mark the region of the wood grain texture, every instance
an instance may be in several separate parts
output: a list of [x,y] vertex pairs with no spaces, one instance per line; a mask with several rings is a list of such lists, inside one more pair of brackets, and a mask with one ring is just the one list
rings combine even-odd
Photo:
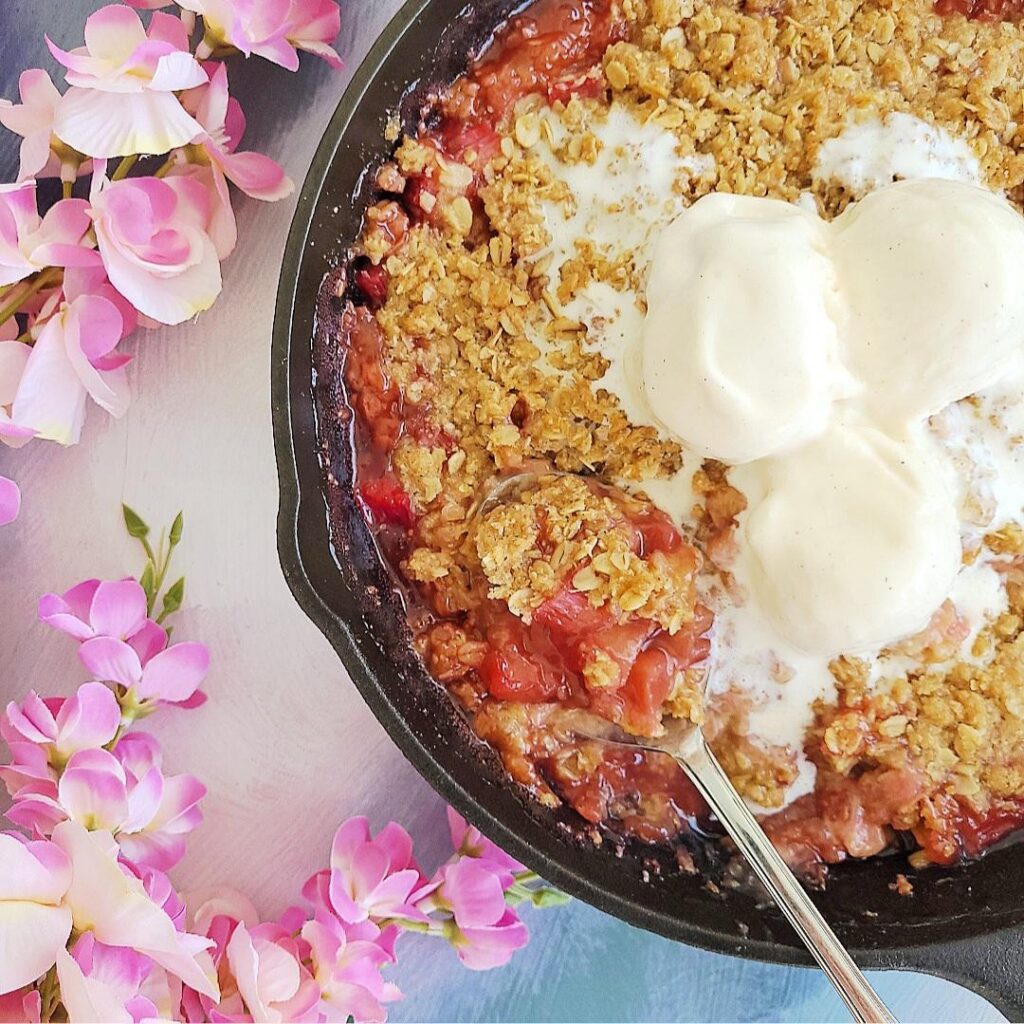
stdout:
[[[208,704],[198,712],[160,715],[150,721],[167,749],[168,767],[193,771],[207,783],[206,822],[195,834],[175,878],[186,891],[226,883],[247,891],[267,914],[278,911],[297,895],[299,881],[326,861],[333,828],[348,814],[367,813],[376,827],[393,817],[410,827],[425,864],[435,863],[447,844],[439,799],[407,764],[361,702],[327,643],[294,604],[278,569],[274,532],[277,498],[269,403],[269,355],[274,296],[293,200],[267,206],[242,198],[236,202],[241,244],[225,267],[225,293],[214,309],[190,325],[137,335],[129,344],[134,405],[115,423],[93,406],[81,446],[66,450],[38,443],[17,454],[0,449],[0,470],[20,481],[25,505],[21,520],[0,532],[0,700],[18,697],[29,688],[65,693],[84,678],[69,642],[35,623],[35,598],[88,576],[136,573],[138,562],[119,525],[119,503],[126,500],[156,524],[184,509],[187,525],[179,565],[189,578],[179,635],[207,642],[213,654]],[[450,951],[418,938],[407,940],[394,978],[410,995],[392,1011],[395,1021],[595,1021],[844,1021],[844,1012],[823,978],[814,972],[762,965],[693,950],[638,931],[581,904],[529,916],[532,944],[505,970],[479,975],[461,970]],[[232,84],[249,118],[247,145],[279,158],[298,185],[351,72],[401,0],[343,0],[345,72],[337,73],[308,58],[296,76],[258,61],[231,63]],[[0,0],[0,95],[14,98],[19,70],[38,65],[57,73],[42,43],[44,31],[62,46],[78,45],[86,13],[102,5],[96,0]],[[877,986],[902,1021],[983,1021],[1003,1019],[982,1000],[951,984],[913,975],[876,975]],[[16,139],[0,138],[0,180],[14,179]]]

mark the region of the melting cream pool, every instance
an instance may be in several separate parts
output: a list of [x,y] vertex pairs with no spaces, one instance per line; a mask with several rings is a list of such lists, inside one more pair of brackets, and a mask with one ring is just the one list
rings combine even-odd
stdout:
[[[829,227],[804,206],[713,194],[688,209],[681,193],[692,178],[714,172],[708,158],[678,155],[672,134],[615,106],[608,119],[589,126],[603,143],[597,163],[564,165],[549,151],[547,161],[577,200],[545,209],[554,274],[580,238],[594,238],[609,257],[629,255],[639,271],[649,271],[647,296],[594,281],[565,311],[588,325],[588,338],[612,364],[599,384],[616,394],[633,423],[654,425],[684,441],[684,467],[672,480],[645,480],[641,489],[683,525],[690,525],[693,474],[706,455],[737,463],[729,478],[751,501],[740,520],[736,588],[728,595],[708,576],[703,597],[716,613],[712,686],[746,693],[752,699],[751,736],[798,752],[802,773],[786,795],[790,801],[813,787],[814,769],[800,754],[815,700],[835,693],[828,662],[841,651],[872,658],[879,683],[911,668],[910,660],[878,651],[922,627],[947,597],[971,627],[959,657],[968,657],[973,637],[1006,608],[1005,591],[989,557],[962,565],[961,550],[976,548],[982,534],[1020,516],[1024,505],[1023,310],[1006,282],[1024,251],[1024,220],[1000,198],[977,187],[981,169],[967,144],[905,114],[856,124],[820,150],[815,177],[836,180],[857,195],[886,185]],[[937,288],[929,256],[955,262],[961,242],[963,276]],[[651,340],[661,329],[664,365],[655,365]],[[894,178],[931,179],[892,187]],[[973,392],[972,403],[949,404]],[[668,263],[654,254],[668,247]]]

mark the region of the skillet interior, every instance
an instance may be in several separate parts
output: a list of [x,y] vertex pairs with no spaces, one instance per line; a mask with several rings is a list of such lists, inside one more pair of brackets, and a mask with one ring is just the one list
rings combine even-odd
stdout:
[[[618,852],[577,840],[571,817],[545,812],[512,789],[499,763],[477,741],[441,688],[429,678],[411,650],[404,612],[351,495],[351,445],[333,325],[340,303],[322,283],[345,259],[345,246],[355,239],[372,186],[372,169],[385,157],[384,124],[398,110],[406,128],[416,123],[426,95],[464,70],[466,55],[478,49],[501,19],[524,4],[518,0],[409,0],[357,74],[327,131],[302,192],[283,267],[275,328],[273,377],[275,434],[282,492],[278,543],[286,576],[299,601],[331,641],[371,709],[417,768],[460,812],[551,881],[612,914],[675,939],[717,950],[784,963],[808,963],[799,942],[774,908],[763,909],[745,892],[712,893],[700,879],[666,869],[672,860],[635,849]],[[1001,849],[960,870],[916,872],[914,896],[899,899],[888,886],[905,866],[901,858],[876,859],[833,868],[828,888],[816,900],[839,934],[866,966],[914,966],[967,982],[1018,1019],[1024,1008],[1022,941],[1015,928],[1024,922],[1024,859],[1014,849]]]

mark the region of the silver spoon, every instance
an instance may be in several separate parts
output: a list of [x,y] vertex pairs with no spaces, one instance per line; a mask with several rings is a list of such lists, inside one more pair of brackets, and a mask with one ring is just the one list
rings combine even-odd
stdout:
[[686,773],[802,940],[857,1021],[875,1024],[895,1024],[895,1020],[817,908],[736,790],[710,749],[699,726],[678,720],[668,722],[665,734],[657,739],[633,737],[604,719],[588,713],[572,710],[565,713],[566,726],[578,738],[588,738],[645,751],[661,752],[672,757]]
[[[686,773],[800,937],[854,1017],[860,1024],[896,1024],[895,1020],[746,805],[710,749],[700,727],[688,721],[668,720],[665,734],[659,738],[633,737],[601,717],[575,709],[566,709],[551,724],[561,723],[575,737],[592,739],[641,750],[664,753],[673,758]],[[531,485],[564,474],[556,472],[521,472],[499,481],[474,511],[477,518],[510,500]]]

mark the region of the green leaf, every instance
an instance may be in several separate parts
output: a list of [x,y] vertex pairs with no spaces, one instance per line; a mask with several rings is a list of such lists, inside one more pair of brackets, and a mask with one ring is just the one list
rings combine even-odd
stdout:
[[183,513],[179,511],[172,524],[169,535],[169,542],[171,549],[180,542],[183,530]]
[[143,539],[148,535],[150,528],[140,516],[135,511],[125,504],[122,504],[122,508],[124,520],[127,531],[132,538]]
[[185,577],[183,576],[176,581],[166,592],[163,597],[162,603],[161,620],[177,611],[182,606],[185,587]]
[[139,581],[145,593],[147,600],[147,613],[151,612],[156,599],[155,584],[155,576],[152,562],[148,561],[140,577]]
[[557,889],[545,887],[537,890],[532,894],[532,901],[534,906],[540,908],[546,908],[560,906],[569,902],[571,897]]

